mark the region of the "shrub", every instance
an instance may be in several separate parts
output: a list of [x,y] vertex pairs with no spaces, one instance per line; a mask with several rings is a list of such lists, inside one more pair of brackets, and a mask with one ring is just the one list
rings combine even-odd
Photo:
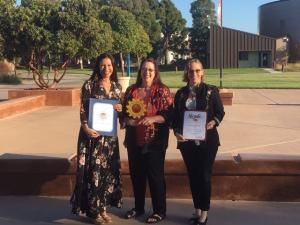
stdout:
[[21,84],[22,82],[20,78],[16,76],[12,75],[8,75],[4,74],[6,75],[0,75],[0,83],[3,84]]

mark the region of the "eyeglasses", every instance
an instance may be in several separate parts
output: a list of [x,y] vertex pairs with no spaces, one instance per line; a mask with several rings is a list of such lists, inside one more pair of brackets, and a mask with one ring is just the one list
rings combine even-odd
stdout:
[[202,71],[203,71],[203,69],[198,69],[194,70],[189,70],[189,73],[196,73],[194,72],[199,73]]

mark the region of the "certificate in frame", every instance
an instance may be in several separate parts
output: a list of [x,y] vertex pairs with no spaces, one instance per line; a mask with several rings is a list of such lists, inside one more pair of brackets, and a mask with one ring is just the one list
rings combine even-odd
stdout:
[[205,141],[206,139],[206,134],[207,116],[207,112],[205,111],[192,111],[187,110],[189,111],[185,111],[184,115],[183,128],[183,136],[185,139],[192,140],[196,140]]
[[117,136],[117,113],[113,106],[119,102],[116,100],[102,99],[90,98],[89,105],[89,109],[88,126],[97,131],[103,136],[113,136],[113,137]]

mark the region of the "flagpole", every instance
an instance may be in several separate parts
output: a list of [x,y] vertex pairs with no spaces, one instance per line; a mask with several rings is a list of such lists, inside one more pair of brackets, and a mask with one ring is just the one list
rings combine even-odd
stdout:
[[218,14],[219,14],[218,17],[219,21],[218,21],[219,23],[221,35],[220,42],[220,88],[223,88],[223,79],[222,81],[223,75],[223,34],[222,17],[222,0],[219,0],[218,11],[219,11]]

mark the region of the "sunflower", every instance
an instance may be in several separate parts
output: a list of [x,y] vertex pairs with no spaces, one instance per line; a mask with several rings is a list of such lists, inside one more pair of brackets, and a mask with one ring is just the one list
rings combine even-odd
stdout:
[[128,103],[126,107],[127,108],[127,112],[131,118],[132,117],[133,119],[137,119],[145,115],[146,111],[146,107],[143,101],[144,100],[138,99],[133,99],[130,101],[128,101]]

